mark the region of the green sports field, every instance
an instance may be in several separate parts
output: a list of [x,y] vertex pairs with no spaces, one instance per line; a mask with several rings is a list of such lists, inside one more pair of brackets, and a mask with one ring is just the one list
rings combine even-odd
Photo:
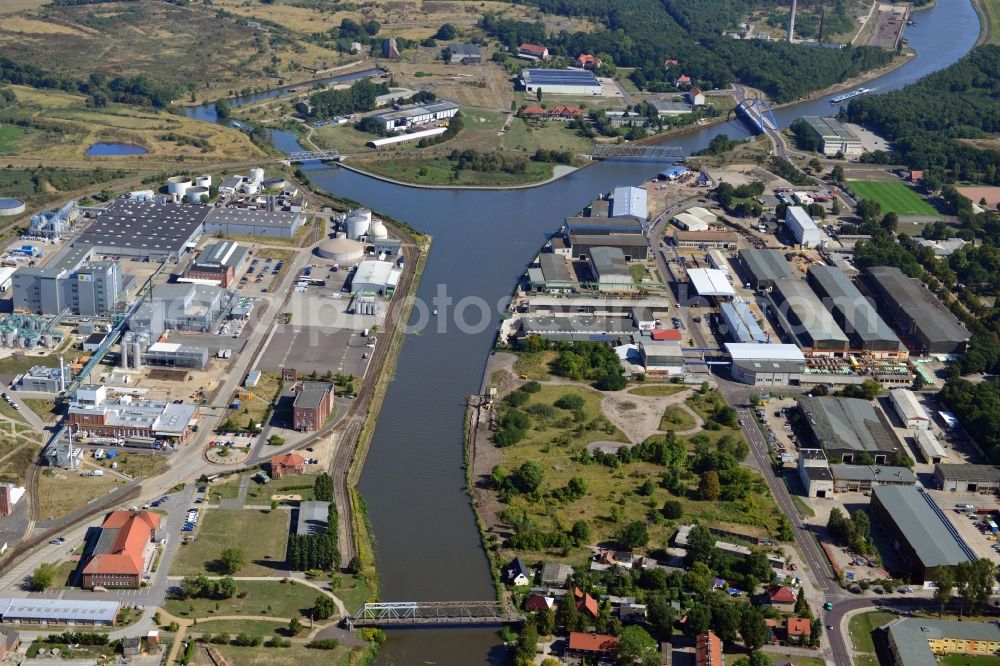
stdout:
[[903,183],[896,181],[862,181],[852,180],[847,182],[849,189],[862,199],[875,200],[880,204],[883,213],[893,212],[901,216],[929,216],[936,215],[937,211],[929,204]]

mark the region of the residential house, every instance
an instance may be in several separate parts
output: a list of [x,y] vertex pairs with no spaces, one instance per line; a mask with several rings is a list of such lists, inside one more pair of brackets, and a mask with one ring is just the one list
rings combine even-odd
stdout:
[[593,55],[587,54],[580,54],[576,59],[574,64],[578,67],[590,70],[596,69],[602,66],[603,63],[601,59]]
[[703,106],[705,103],[705,96],[702,90],[696,86],[692,86],[687,95],[690,104],[694,106]]
[[549,118],[564,120],[572,120],[585,114],[580,107],[573,105],[558,105],[549,110],[547,114]]
[[451,64],[481,64],[483,59],[481,50],[479,46],[474,44],[455,44],[448,47],[452,55],[451,60]]
[[574,572],[573,568],[568,565],[560,563],[545,563],[542,568],[541,581],[542,585],[559,587],[564,586],[568,579]]
[[697,666],[724,666],[722,641],[712,632],[710,631],[696,636],[696,652],[695,654]]
[[578,588],[574,588],[573,592],[577,607],[578,612],[593,620],[598,617],[600,610],[599,605],[596,599],[588,593],[584,592]]
[[526,611],[537,612],[543,612],[552,609],[555,601],[554,597],[550,597],[539,594],[530,594],[524,602],[524,608]]
[[796,602],[796,595],[790,587],[770,584],[765,592],[767,604],[780,608],[793,608]]
[[519,46],[518,53],[519,55],[530,59],[541,60],[548,59],[550,54],[547,48],[543,46],[529,43],[524,43]]
[[547,114],[546,110],[539,106],[531,105],[523,107],[520,111],[521,117],[530,118],[544,118]]
[[100,534],[90,550],[90,558],[83,570],[83,586],[89,588],[97,586],[110,587],[139,587],[153,551],[157,531],[160,525],[161,514],[144,511],[113,511],[107,516],[100,529]]
[[799,618],[791,617],[786,620],[786,639],[788,643],[796,643],[800,644],[808,641],[811,634],[811,625],[809,619],[805,618]]
[[645,622],[647,609],[646,605],[629,602],[625,602],[618,606],[618,614],[619,618],[623,624],[640,624]]
[[692,81],[690,77],[686,74],[682,74],[674,79],[674,84],[676,88],[683,85],[690,85]]
[[525,586],[531,583],[532,576],[531,572],[520,557],[516,557],[505,567],[503,578],[505,583],[516,586]]
[[305,473],[305,459],[300,455],[293,453],[278,455],[272,457],[270,465],[271,469],[271,476],[276,479],[281,478],[284,474],[301,475]]
[[571,632],[567,644],[565,656],[585,658],[586,657],[609,658],[614,656],[619,640],[613,636],[593,633]]

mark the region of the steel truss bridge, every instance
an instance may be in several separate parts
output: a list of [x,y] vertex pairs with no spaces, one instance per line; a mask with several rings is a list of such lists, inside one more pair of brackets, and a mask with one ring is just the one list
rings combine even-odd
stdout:
[[673,146],[621,144],[595,144],[588,156],[595,160],[608,159],[629,159],[672,160],[685,157],[682,148]]
[[438,601],[436,602],[412,602],[366,603],[353,617],[348,617],[346,621],[349,628],[371,626],[446,625],[489,625],[519,623],[524,621],[524,616],[506,603],[494,601]]
[[342,157],[338,150],[332,149],[327,150],[311,151],[300,151],[287,153],[289,162],[301,162],[318,160],[321,161],[340,161]]

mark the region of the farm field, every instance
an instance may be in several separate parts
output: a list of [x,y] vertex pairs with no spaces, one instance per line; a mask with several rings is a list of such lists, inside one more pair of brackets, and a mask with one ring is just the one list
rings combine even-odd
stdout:
[[893,212],[900,216],[929,216],[936,215],[937,211],[928,203],[903,183],[896,181],[862,181],[852,180],[847,183],[849,188],[860,198],[874,200],[880,204],[882,213]]

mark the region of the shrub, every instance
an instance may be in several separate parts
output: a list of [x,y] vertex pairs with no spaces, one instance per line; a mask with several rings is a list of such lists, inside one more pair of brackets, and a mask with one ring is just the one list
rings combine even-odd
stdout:
[[323,650],[334,650],[339,646],[339,642],[335,639],[316,639],[305,645],[308,648]]
[[559,408],[572,411],[574,410],[581,409],[585,404],[584,398],[575,394],[566,394],[555,401],[554,405]]

